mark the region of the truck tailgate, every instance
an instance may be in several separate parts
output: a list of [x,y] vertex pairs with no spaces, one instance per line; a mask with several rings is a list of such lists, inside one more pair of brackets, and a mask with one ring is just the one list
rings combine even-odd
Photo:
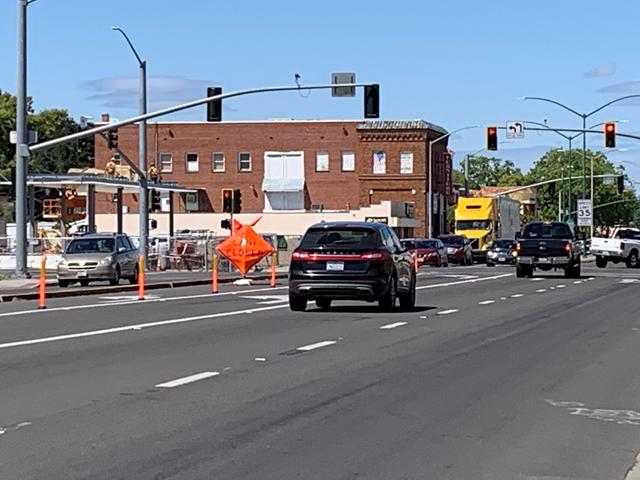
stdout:
[[558,239],[552,239],[524,239],[520,240],[520,247],[519,256],[526,257],[550,257],[567,256],[569,252],[566,249],[568,244],[568,240]]
[[615,239],[594,237],[591,241],[591,251],[605,251],[609,252],[618,251],[622,250],[621,243],[624,241],[620,239]]

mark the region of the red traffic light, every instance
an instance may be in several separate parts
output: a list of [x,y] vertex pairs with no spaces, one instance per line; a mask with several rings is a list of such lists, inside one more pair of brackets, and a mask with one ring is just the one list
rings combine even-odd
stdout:
[[495,130],[496,129],[489,129],[489,134],[493,134],[492,135],[496,133]]
[[606,130],[610,132],[614,130],[614,128],[615,128],[613,124],[607,124],[606,126]]
[[615,123],[606,123],[604,130],[604,142],[606,148],[616,148],[616,128]]

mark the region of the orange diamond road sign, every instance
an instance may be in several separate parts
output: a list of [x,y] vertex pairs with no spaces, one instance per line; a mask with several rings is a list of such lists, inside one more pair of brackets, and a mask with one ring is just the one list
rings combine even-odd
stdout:
[[234,219],[233,234],[215,248],[236,266],[243,276],[255,265],[261,260],[274,252],[274,248],[270,244],[254,231],[252,227],[260,220],[260,218],[249,225],[244,225]]

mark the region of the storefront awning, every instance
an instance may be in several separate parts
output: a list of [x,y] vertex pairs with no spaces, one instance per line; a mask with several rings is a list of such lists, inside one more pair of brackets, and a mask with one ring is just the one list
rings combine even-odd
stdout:
[[304,178],[264,178],[262,186],[262,191],[267,192],[299,192],[303,190],[305,181]]

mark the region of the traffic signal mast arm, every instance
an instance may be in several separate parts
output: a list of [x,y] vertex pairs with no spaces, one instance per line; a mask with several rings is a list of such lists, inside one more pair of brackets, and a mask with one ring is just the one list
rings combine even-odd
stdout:
[[[506,195],[520,191],[529,188],[537,187],[543,185],[549,184],[557,182],[562,182],[564,178],[554,178],[556,179],[547,180],[532,184],[515,188],[507,191],[491,195],[491,196],[496,197]],[[595,178],[618,177],[620,175],[616,173],[609,174],[594,175],[594,179]]]

